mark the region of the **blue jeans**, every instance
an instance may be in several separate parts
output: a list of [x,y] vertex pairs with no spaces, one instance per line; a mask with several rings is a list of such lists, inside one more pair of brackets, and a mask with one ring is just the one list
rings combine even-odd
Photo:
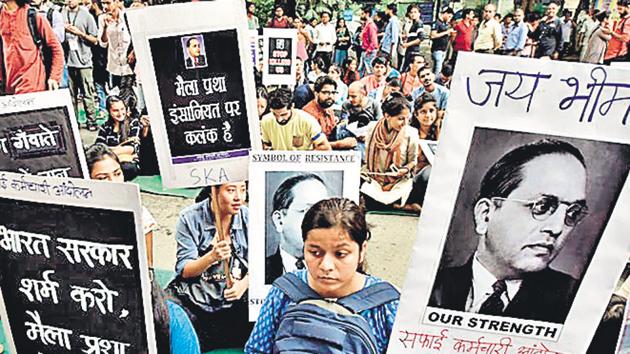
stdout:
[[338,49],[335,51],[335,55],[334,62],[336,66],[342,67],[347,57],[348,50],[346,49]]
[[443,64],[446,52],[445,51],[441,51],[437,50],[439,51],[434,51],[432,52],[432,56],[434,63],[434,72],[436,76],[437,77],[440,73],[442,69]]
[[361,62],[359,70],[361,77],[364,77],[368,75],[372,74],[373,70],[372,65],[372,61],[376,57],[377,51],[375,50],[371,52],[366,52],[364,51],[361,58]]

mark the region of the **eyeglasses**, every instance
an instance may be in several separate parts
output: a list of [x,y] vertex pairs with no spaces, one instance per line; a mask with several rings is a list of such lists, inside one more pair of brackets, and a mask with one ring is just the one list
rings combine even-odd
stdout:
[[558,208],[560,204],[564,204],[568,206],[566,211],[565,211],[564,224],[569,227],[575,227],[588,213],[588,208],[584,201],[569,203],[564,201],[560,201],[558,197],[551,195],[544,195],[537,199],[533,200],[510,199],[501,197],[493,197],[490,199],[494,200],[509,201],[521,203],[530,208],[532,216],[535,220],[543,221],[553,215]]

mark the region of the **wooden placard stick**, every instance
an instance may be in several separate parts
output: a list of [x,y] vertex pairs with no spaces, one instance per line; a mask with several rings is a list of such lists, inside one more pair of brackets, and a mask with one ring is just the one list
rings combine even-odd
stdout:
[[[219,208],[218,197],[218,189],[215,185],[211,187],[212,194],[211,198],[212,210],[215,221],[215,225],[217,232],[217,236],[220,241],[226,240],[231,243],[229,231],[227,234],[223,229],[223,222]],[[230,269],[230,264],[228,260],[223,261],[223,269],[226,276],[226,282],[227,288],[231,288],[233,284],[233,281]]]

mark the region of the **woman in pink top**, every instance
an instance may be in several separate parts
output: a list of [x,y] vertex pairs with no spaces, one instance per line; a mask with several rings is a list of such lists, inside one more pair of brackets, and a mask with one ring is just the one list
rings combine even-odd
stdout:
[[293,21],[293,25],[297,30],[297,51],[296,55],[304,61],[308,60],[308,54],[306,49],[309,44],[312,43],[312,39],[310,33],[305,27],[304,23],[300,17],[296,17]]

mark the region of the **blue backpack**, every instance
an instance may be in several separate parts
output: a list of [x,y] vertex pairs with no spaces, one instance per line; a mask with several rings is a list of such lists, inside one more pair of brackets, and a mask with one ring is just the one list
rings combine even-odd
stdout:
[[288,273],[274,281],[274,285],[290,298],[295,304],[290,307],[281,319],[274,341],[273,353],[297,354],[302,353],[317,353],[340,354],[346,353],[361,354],[378,354],[377,343],[369,324],[359,313],[382,305],[391,301],[399,299],[400,293],[394,286],[386,282],[379,282],[346,297],[338,299],[324,299],[312,289],[294,273]]

